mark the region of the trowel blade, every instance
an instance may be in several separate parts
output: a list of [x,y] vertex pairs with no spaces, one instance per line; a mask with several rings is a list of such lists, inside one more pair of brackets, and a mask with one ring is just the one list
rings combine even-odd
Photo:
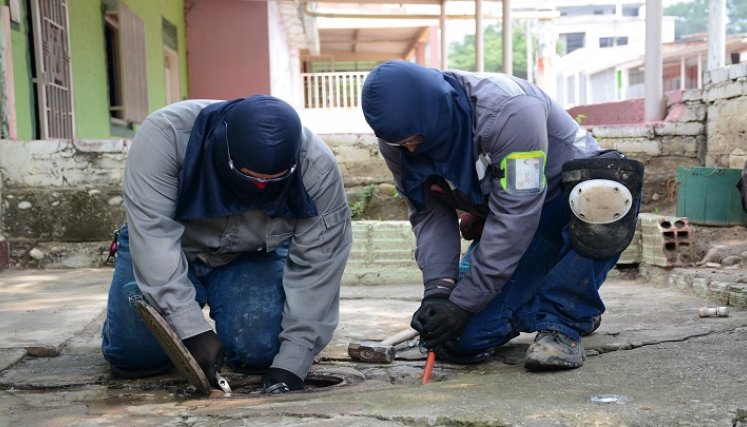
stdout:
[[197,362],[184,345],[181,340],[157,311],[143,300],[138,300],[136,306],[141,317],[160,345],[177,369],[188,381],[192,385],[201,393],[209,395],[211,391],[211,387],[207,378]]

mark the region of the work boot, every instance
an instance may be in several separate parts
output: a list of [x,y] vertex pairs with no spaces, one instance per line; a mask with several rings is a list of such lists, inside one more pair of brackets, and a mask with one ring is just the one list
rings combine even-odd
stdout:
[[588,331],[581,334],[582,336],[586,336],[590,335],[599,328],[599,327],[601,323],[601,315],[597,315],[592,317],[592,329]]
[[560,332],[551,330],[543,330],[538,332],[532,345],[528,348],[525,361],[525,369],[532,371],[542,371],[572,369],[581,367],[585,358],[585,352],[580,342],[575,341],[566,335]]

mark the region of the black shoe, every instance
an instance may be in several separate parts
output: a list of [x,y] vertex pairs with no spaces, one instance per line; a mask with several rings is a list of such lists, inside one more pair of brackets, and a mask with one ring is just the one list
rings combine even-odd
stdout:
[[599,327],[601,323],[601,315],[597,315],[592,317],[592,329],[589,331],[585,332],[580,335],[585,336],[586,336],[590,335],[596,331]]
[[525,361],[525,368],[531,371],[542,371],[572,369],[581,367],[585,358],[585,352],[580,342],[575,341],[566,335],[560,332],[551,330],[543,330],[538,332],[532,345],[528,348]]

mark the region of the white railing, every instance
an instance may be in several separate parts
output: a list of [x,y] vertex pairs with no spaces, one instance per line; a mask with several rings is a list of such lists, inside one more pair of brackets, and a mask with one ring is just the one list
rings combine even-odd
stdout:
[[304,93],[304,107],[308,109],[353,108],[360,108],[361,102],[360,100],[363,83],[370,72],[326,72],[324,73],[302,73]]

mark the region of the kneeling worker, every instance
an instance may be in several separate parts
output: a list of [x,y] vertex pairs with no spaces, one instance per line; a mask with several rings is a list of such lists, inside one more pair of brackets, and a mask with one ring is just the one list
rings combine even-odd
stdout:
[[[285,101],[269,96],[255,96],[228,101],[189,100],[170,105],[149,115],[133,139],[125,168],[124,195],[127,225],[122,229],[103,330],[102,350],[114,374],[126,378],[139,378],[168,371],[173,365],[137,313],[135,301],[143,298],[158,310],[198,363],[213,386],[224,361],[235,371],[250,373],[265,372],[265,389],[280,392],[301,389],[314,357],[329,343],[339,319],[339,286],[352,241],[351,223],[340,170],[333,154],[320,138],[302,126],[297,113]],[[204,318],[202,307],[208,305],[217,330]]]
[[[555,370],[581,367],[585,356],[579,337],[595,330],[605,309],[598,290],[633,236],[639,206],[643,166],[615,151],[605,151],[555,102],[539,88],[523,80],[506,75],[445,72],[401,61],[383,63],[371,72],[364,84],[362,98],[363,115],[379,139],[380,151],[393,175],[396,187],[409,204],[410,219],[416,239],[416,260],[423,274],[424,294],[421,305],[412,318],[412,326],[420,332],[422,343],[444,361],[470,364],[481,361],[521,332],[538,332],[526,355],[525,367],[530,370]],[[461,262],[458,211],[469,213],[461,225],[464,231],[481,231],[465,253]]]

